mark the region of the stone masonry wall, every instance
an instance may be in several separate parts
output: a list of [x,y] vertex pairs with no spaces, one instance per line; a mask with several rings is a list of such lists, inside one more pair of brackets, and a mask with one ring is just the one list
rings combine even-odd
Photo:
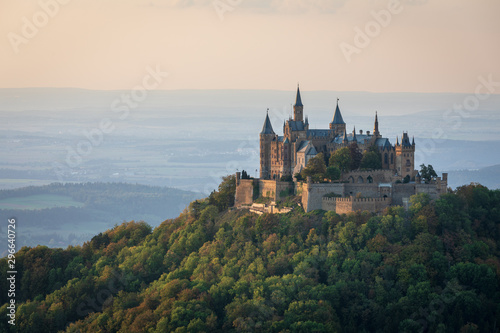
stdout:
[[271,198],[276,201],[276,181],[270,180],[258,180],[259,190],[260,197],[266,197]]
[[362,180],[362,183],[368,183],[368,177],[372,178],[373,183],[390,183],[397,179],[402,178],[394,176],[394,170],[377,170],[363,171],[358,170],[352,171],[347,173],[343,175],[342,180],[347,181],[353,182],[355,184]]
[[316,209],[322,209],[322,200],[323,196],[330,193],[333,193],[344,196],[344,183],[320,183],[318,184],[306,183],[303,185],[302,198],[302,204],[305,212],[309,212]]
[[250,179],[244,179],[237,181],[236,191],[235,198],[235,206],[237,207],[243,205],[251,205],[253,202],[253,186],[254,180]]
[[339,214],[346,214],[353,211],[353,201],[350,199],[352,198],[337,198],[336,203],[336,213]]
[[[362,198],[358,199],[350,197],[351,198],[335,198],[336,204],[336,208],[335,210],[337,214],[346,214],[355,211],[360,211],[379,212],[390,206],[392,201],[391,198]],[[327,201],[325,197],[323,202]]]
[[331,197],[333,198],[323,197],[322,200],[322,209],[326,211],[336,211],[336,199],[338,198]]

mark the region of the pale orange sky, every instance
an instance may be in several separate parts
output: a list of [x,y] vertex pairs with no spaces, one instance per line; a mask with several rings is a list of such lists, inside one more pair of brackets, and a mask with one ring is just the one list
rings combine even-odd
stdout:
[[[23,17],[33,24],[34,17],[44,20],[40,2],[32,0],[16,1],[0,0],[0,88],[35,87],[71,87],[91,89],[130,89],[140,83],[146,72],[145,68],[159,66],[170,74],[158,88],[163,89],[268,89],[291,90],[299,81],[303,90],[368,91],[377,92],[473,92],[478,83],[477,78],[491,74],[496,81],[500,81],[500,0],[400,0],[400,13],[392,14],[390,23],[370,39],[370,43],[347,61],[340,48],[341,42],[355,46],[355,27],[362,29],[375,21],[371,11],[387,10],[389,1],[373,0],[95,0],[61,0],[58,11],[31,37],[14,47],[12,40],[14,35],[23,37]],[[220,17],[213,5],[223,3],[232,8]],[[41,0],[41,3],[53,3],[57,0]]]

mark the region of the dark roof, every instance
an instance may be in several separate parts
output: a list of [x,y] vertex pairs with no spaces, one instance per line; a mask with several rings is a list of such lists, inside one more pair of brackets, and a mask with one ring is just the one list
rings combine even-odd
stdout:
[[388,139],[386,138],[379,138],[375,141],[375,145],[379,147],[380,148],[390,148],[392,147]]
[[298,86],[297,91],[295,106],[299,107],[303,107],[303,105],[301,99],[300,90]]
[[344,143],[344,136],[340,135],[336,136],[331,142],[332,143],[340,144]]
[[413,145],[411,145],[409,137],[407,133],[403,133],[403,135],[401,143],[403,147],[410,147]]
[[337,100],[337,104],[333,119],[332,124],[345,124],[345,122],[344,122],[338,105],[338,101]]
[[302,121],[298,121],[288,120],[288,124],[289,124],[292,131],[303,131],[304,129],[304,123]]
[[296,151],[299,151],[305,147],[310,142],[308,141],[301,141],[296,149],[298,150]]
[[260,134],[275,134],[272,127],[268,114],[266,114],[266,118],[261,132]]
[[297,152],[303,152],[307,154],[308,155],[316,155],[317,153],[317,152],[314,146],[310,141],[302,141],[297,149]]
[[326,137],[328,137],[330,133],[330,130],[317,129],[307,130],[307,138]]

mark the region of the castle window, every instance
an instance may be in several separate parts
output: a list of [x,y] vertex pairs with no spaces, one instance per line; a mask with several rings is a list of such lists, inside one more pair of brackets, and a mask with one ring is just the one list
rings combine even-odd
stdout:
[[360,183],[364,183],[364,181],[362,177],[360,176],[359,175],[357,182]]
[[350,184],[351,183],[354,183],[355,182],[353,177],[351,175],[348,180]]
[[369,183],[373,183],[373,178],[370,176],[367,177],[367,182]]
[[384,164],[388,164],[388,155],[386,152],[384,155]]
[[391,152],[391,164],[395,163],[394,162],[394,156]]
[[406,165],[407,167],[412,165],[411,164],[411,163],[409,159],[406,161]]

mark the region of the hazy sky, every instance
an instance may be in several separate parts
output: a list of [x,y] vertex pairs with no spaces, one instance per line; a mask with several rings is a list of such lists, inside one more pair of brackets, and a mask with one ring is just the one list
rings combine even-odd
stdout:
[[[303,90],[324,90],[390,92],[404,91],[419,92],[473,92],[478,83],[477,77],[492,75],[494,80],[500,81],[500,0],[404,0],[392,5],[386,0],[106,0],[0,0],[0,88],[29,87],[74,87],[90,89],[130,89],[141,83],[147,72],[146,67],[159,68],[169,73],[158,89],[267,89],[292,90],[299,81]],[[359,36],[359,30],[369,32],[368,41]],[[379,16],[379,24],[373,13],[386,13]]]

